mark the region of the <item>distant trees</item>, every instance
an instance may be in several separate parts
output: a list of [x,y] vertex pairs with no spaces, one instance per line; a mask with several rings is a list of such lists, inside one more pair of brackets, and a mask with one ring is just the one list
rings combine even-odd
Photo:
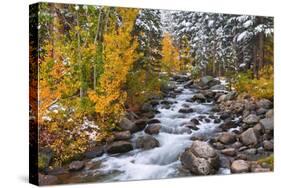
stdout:
[[219,76],[224,75],[228,72],[235,72],[241,69],[252,70],[254,78],[259,78],[259,71],[264,65],[265,58],[264,53],[268,54],[267,49],[265,46],[266,41],[271,41],[273,34],[273,18],[269,17],[249,16],[242,16],[221,14],[188,12],[180,11],[173,12],[173,20],[176,24],[173,25],[173,35],[176,41],[181,44],[184,37],[188,39],[191,45],[191,52],[195,62],[195,66],[199,68],[203,74],[211,74]]

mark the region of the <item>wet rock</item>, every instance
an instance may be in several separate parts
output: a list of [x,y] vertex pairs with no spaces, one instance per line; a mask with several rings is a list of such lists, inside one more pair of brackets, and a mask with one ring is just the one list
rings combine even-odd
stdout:
[[207,123],[210,123],[212,121],[210,119],[206,118],[203,120]]
[[148,118],[149,119],[154,118],[155,115],[154,112],[150,111],[152,112],[147,112],[142,114],[143,118]]
[[231,114],[228,112],[222,112],[220,116],[220,119],[225,120],[231,117]]
[[131,138],[131,134],[130,131],[119,131],[117,132],[116,130],[114,133],[113,131],[114,140],[116,141],[123,140],[127,140]]
[[85,158],[90,159],[102,156],[104,153],[104,147],[102,146],[96,146],[92,148],[91,149],[91,150],[85,152],[84,155]]
[[211,76],[205,76],[201,78],[200,81],[203,85],[207,85],[215,79]]
[[240,139],[241,137],[241,141],[244,145],[249,146],[247,145],[252,145],[254,146],[258,144],[258,136],[254,129],[252,128],[250,128],[248,129],[241,134]]
[[147,119],[138,119],[140,120],[136,120],[134,123],[134,125],[131,130],[131,133],[133,133],[144,130],[144,129],[147,124]]
[[243,153],[247,155],[256,155],[257,151],[257,149],[255,148],[250,148],[243,151]]
[[38,180],[39,178],[39,183],[40,187],[42,185],[54,185],[58,183],[58,178],[56,176],[52,175],[44,175],[40,173],[39,172]]
[[220,134],[218,138],[219,141],[224,144],[234,144],[232,143],[236,142],[236,135],[234,133],[228,132],[224,132],[220,133]]
[[248,115],[245,119],[244,117],[243,121],[244,122],[251,125],[251,124],[255,124],[259,122],[259,117],[254,114],[252,114]]
[[236,149],[234,148],[228,148],[221,150],[221,153],[228,156],[232,156],[236,155]]
[[177,112],[182,113],[191,113],[195,111],[191,108],[182,108]]
[[195,124],[195,125],[199,125],[200,124],[199,120],[198,120],[195,118],[194,118],[189,121]]
[[69,166],[69,170],[72,171],[78,171],[84,168],[85,164],[83,161],[74,161],[70,163]]
[[229,119],[226,119],[228,120],[224,120],[226,121],[222,123],[219,127],[224,131],[226,131],[232,128],[236,128],[237,126],[234,121],[233,121]]
[[176,87],[176,85],[172,83],[168,83],[170,84],[162,84],[160,88],[160,90],[164,93],[169,93],[169,92],[174,90]]
[[183,126],[186,127],[187,127],[192,130],[198,130],[199,129],[196,125],[196,124],[192,122],[187,122],[189,123],[184,123]]
[[54,175],[55,176],[69,173],[69,172],[66,168],[62,167],[57,167],[53,169],[48,169],[46,173],[49,175]]
[[213,142],[213,147],[214,147],[219,150],[221,150],[225,148],[225,145],[220,142],[215,142],[214,144]]
[[154,108],[155,106],[159,105],[159,100],[151,100],[150,103]]
[[197,94],[195,94],[192,98],[193,101],[205,102],[206,101],[206,97],[201,93]]
[[186,89],[190,87],[192,84],[193,86],[194,81],[193,80],[189,80],[189,82],[188,80],[184,86],[185,89],[186,87]]
[[221,120],[217,118],[215,120],[214,118],[214,123],[218,123],[217,124],[221,122]]
[[161,123],[161,121],[157,119],[152,119],[148,121],[147,124],[150,124]]
[[264,142],[263,140],[263,148],[268,151],[273,151],[274,146],[272,141],[265,140]]
[[147,126],[146,127],[144,131],[146,133],[151,135],[154,134],[158,134],[160,130],[161,126],[160,124],[150,124]]
[[223,94],[219,96],[217,100],[218,103],[220,103],[224,101],[225,101],[226,94]]
[[106,150],[108,154],[109,153],[111,154],[120,153],[125,153],[129,151],[133,150],[133,147],[131,143],[127,141],[118,141],[114,142],[108,145]]
[[173,102],[168,100],[164,100],[160,102],[161,104],[165,105],[169,105],[173,104]]
[[144,135],[146,136],[139,137],[136,141],[136,148],[141,148],[145,150],[151,149],[157,147],[159,147],[160,146],[159,141],[152,136],[148,135]]
[[270,100],[266,99],[262,99],[257,102],[257,106],[261,108],[270,109],[273,107],[273,104]]
[[232,162],[231,167],[231,172],[234,173],[244,173],[249,172],[250,168],[249,163],[244,160],[236,160]]
[[180,160],[184,168],[188,169],[189,170],[193,173],[199,175],[203,175],[214,174],[218,170],[220,162],[219,157],[215,150],[208,144],[206,142],[198,141],[194,141],[190,148],[188,149],[181,155]]

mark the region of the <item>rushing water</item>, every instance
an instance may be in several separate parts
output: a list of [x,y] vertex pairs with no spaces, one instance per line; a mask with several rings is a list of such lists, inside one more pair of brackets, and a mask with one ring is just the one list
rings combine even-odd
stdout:
[[[196,92],[196,90],[183,88],[182,84],[177,84],[177,89],[183,90],[181,94],[178,94],[176,98],[167,97],[165,100],[173,101],[173,103],[169,109],[165,109],[163,105],[160,104],[156,107],[159,112],[154,118],[161,120],[161,129],[159,135],[152,135],[160,142],[160,147],[147,150],[136,149],[130,152],[123,154],[110,155],[106,154],[100,157],[93,159],[91,162],[99,164],[97,169],[89,170],[83,174],[78,174],[75,179],[84,179],[84,181],[107,182],[114,181],[131,180],[154,179],[188,176],[189,174],[181,168],[181,164],[179,158],[180,154],[184,152],[184,150],[190,146],[192,142],[191,138],[195,136],[202,136],[207,137],[213,135],[219,124],[215,124],[212,120],[208,123],[203,120],[198,126],[199,130],[194,130],[190,133],[182,126],[185,122],[189,122],[191,119],[202,115],[208,117],[213,104],[209,103],[186,102],[187,99],[191,99]],[[189,105],[194,111],[193,113],[183,114],[178,112],[184,105]],[[134,134],[131,140],[133,144],[137,138],[145,134],[143,131]],[[219,173],[224,174],[229,173],[228,169],[220,169]],[[76,181],[74,180],[68,179],[68,181]]]

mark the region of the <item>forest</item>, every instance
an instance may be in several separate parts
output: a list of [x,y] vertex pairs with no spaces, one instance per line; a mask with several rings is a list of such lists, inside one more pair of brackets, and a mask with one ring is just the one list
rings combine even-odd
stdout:
[[[197,12],[128,8],[70,4],[40,3],[30,7],[30,32],[30,46],[30,121],[37,123],[39,156],[37,161],[42,184],[148,179],[193,175],[224,174],[233,173],[273,171],[273,99],[274,67],[273,46],[274,28],[273,17]],[[224,158],[220,157],[220,165],[225,157],[229,162],[229,166],[225,165],[215,166],[211,163],[206,164],[207,168],[196,168],[196,160],[190,157],[193,150],[206,147],[223,154]],[[88,168],[93,172],[82,177],[76,174]],[[147,172],[137,172],[148,164]],[[124,157],[130,164],[124,165]],[[123,165],[125,169],[118,171]],[[186,168],[188,173],[181,171]],[[130,162],[130,156],[135,160]]]

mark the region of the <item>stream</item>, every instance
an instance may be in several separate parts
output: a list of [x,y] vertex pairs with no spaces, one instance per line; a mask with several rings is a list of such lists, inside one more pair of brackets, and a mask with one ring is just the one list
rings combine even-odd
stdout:
[[[112,155],[104,154],[100,157],[93,159],[89,162],[97,165],[93,170],[85,170],[76,174],[75,173],[68,177],[63,178],[64,183],[88,182],[102,182],[121,181],[168,178],[177,177],[190,176],[191,174],[183,169],[180,162],[179,157],[192,143],[192,138],[197,137],[204,137],[206,141],[215,134],[220,123],[215,123],[212,118],[210,122],[206,122],[203,118],[198,126],[198,130],[187,131],[187,128],[183,126],[184,123],[189,122],[193,118],[202,116],[207,117],[212,114],[216,117],[216,113],[210,112],[213,106],[212,102],[208,103],[203,103],[191,102],[191,98],[197,91],[196,89],[186,88],[185,89],[181,83],[176,83],[176,90],[182,91],[175,98],[169,97],[164,98],[164,100],[173,102],[168,110],[165,106],[160,103],[156,108],[159,112],[154,118],[161,121],[161,128],[159,134],[153,135],[159,142],[161,146],[148,150],[136,149],[124,154],[116,154]],[[177,112],[184,106],[188,106],[194,110],[194,112],[185,114]],[[131,140],[134,144],[137,138],[146,134],[143,130],[134,134]],[[229,174],[231,170],[220,168],[217,174]]]

